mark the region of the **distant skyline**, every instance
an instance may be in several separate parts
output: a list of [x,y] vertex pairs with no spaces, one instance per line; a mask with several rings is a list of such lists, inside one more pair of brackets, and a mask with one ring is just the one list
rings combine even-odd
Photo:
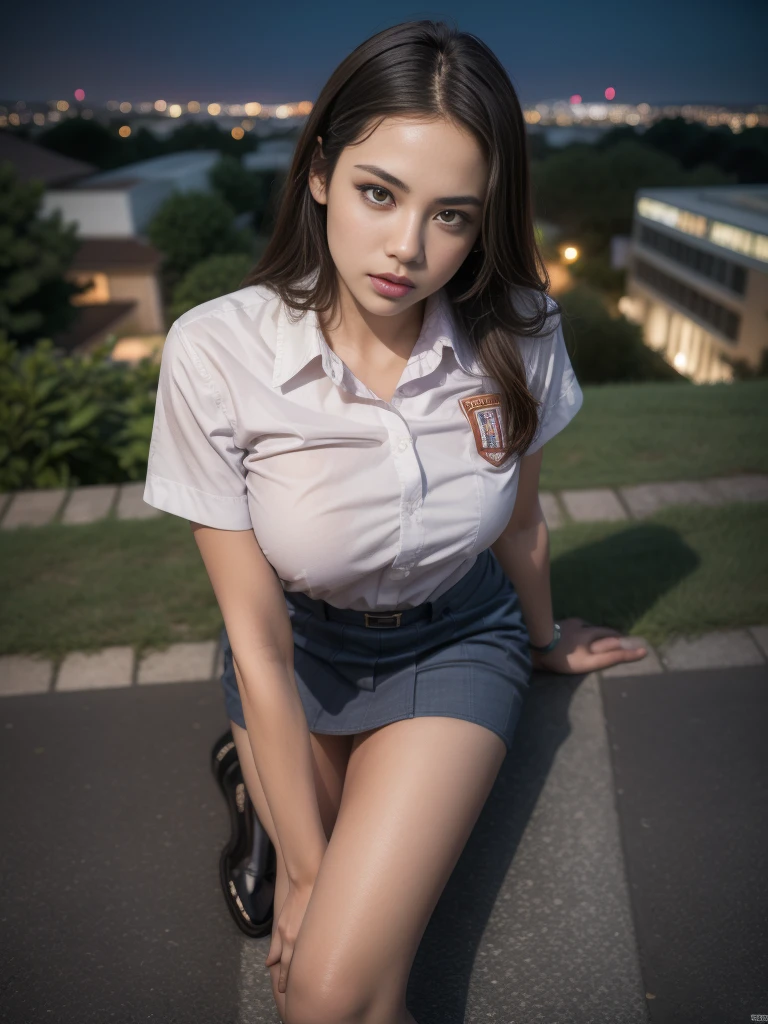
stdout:
[[768,103],[768,63],[765,59],[765,41],[768,36],[768,5],[760,0],[731,0],[727,5],[706,0],[694,5],[678,0],[648,0],[643,5],[595,0],[587,5],[553,0],[546,4],[444,3],[438,8],[422,9],[395,0],[385,5],[336,0],[324,3],[247,4],[237,0],[225,8],[143,0],[122,7],[85,0],[69,6],[44,2],[26,7],[18,5],[6,16],[0,50],[0,95],[13,100],[72,99],[75,88],[85,89],[85,106],[111,100],[186,102],[193,99],[229,103],[255,101],[266,103],[315,100],[327,77],[348,52],[372,33],[401,21],[423,18],[445,19],[480,37],[501,58],[524,105],[580,94],[585,102],[603,101],[606,87],[617,90],[613,103]]

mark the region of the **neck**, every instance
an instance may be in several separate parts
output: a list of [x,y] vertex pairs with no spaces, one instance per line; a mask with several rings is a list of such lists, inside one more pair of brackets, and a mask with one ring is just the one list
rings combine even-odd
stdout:
[[408,359],[419,336],[423,321],[426,300],[422,300],[400,313],[389,316],[382,316],[371,313],[356,300],[343,281],[339,277],[339,299],[337,315],[327,322],[321,322],[321,328],[328,344],[334,351],[345,350],[363,358],[374,355],[383,348],[387,349],[393,356]]

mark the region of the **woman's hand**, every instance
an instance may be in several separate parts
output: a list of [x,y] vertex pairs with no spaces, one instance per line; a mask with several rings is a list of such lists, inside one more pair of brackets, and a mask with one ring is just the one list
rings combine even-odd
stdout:
[[646,656],[647,650],[640,640],[625,636],[611,628],[591,625],[580,617],[559,620],[562,635],[554,649],[546,653],[530,650],[534,668],[552,672],[582,674],[606,668],[620,662],[636,661]]
[[278,982],[278,992],[286,993],[288,974],[296,941],[315,882],[309,884],[297,885],[289,883],[288,892],[280,910],[269,951],[265,963],[268,968],[279,963],[280,967]]

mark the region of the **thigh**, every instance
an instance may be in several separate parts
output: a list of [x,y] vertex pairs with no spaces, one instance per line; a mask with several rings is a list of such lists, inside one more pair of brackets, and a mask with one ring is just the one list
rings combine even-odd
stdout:
[[415,953],[432,912],[477,819],[507,751],[499,735],[478,724],[455,718],[435,716],[407,719],[355,736],[337,820],[298,937],[288,979],[287,1006],[293,1011],[325,1001],[326,1017],[343,1019],[374,1005],[397,1012],[404,1003],[405,988]]
[[[313,768],[315,785],[322,822],[327,836],[332,832],[340,804],[353,737],[311,734],[310,739],[314,759]],[[279,851],[275,828],[258,774],[247,731],[234,722],[229,721],[236,746],[245,784],[260,821],[275,846]]]
[[[333,830],[341,799],[349,755],[354,737],[310,734],[311,744],[314,757],[314,777],[321,817],[326,834],[330,836]],[[244,781],[259,820],[275,846],[276,860],[276,872],[274,902],[273,933],[279,916],[279,912],[288,890],[288,881],[286,867],[277,837],[275,827],[257,771],[247,731],[231,720],[231,728],[237,748]],[[269,967],[274,999],[281,1018],[285,1020],[285,995],[278,991],[280,964]]]

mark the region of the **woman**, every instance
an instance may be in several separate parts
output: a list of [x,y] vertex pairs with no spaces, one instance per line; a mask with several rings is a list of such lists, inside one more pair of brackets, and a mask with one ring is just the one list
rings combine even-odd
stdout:
[[405,1003],[406,982],[422,934],[511,745],[533,668],[580,674],[644,656],[614,630],[552,617],[547,530],[537,497],[543,444],[569,422],[583,403],[534,238],[524,119],[514,89],[495,55],[475,37],[427,20],[399,25],[371,37],[346,58],[327,82],[300,137],[269,247],[240,290],[189,310],[172,326],[163,354],[145,501],[189,520],[221,610],[237,679],[226,700],[249,796],[277,851],[275,913],[268,964],[278,1011],[286,1024],[413,1024]]

